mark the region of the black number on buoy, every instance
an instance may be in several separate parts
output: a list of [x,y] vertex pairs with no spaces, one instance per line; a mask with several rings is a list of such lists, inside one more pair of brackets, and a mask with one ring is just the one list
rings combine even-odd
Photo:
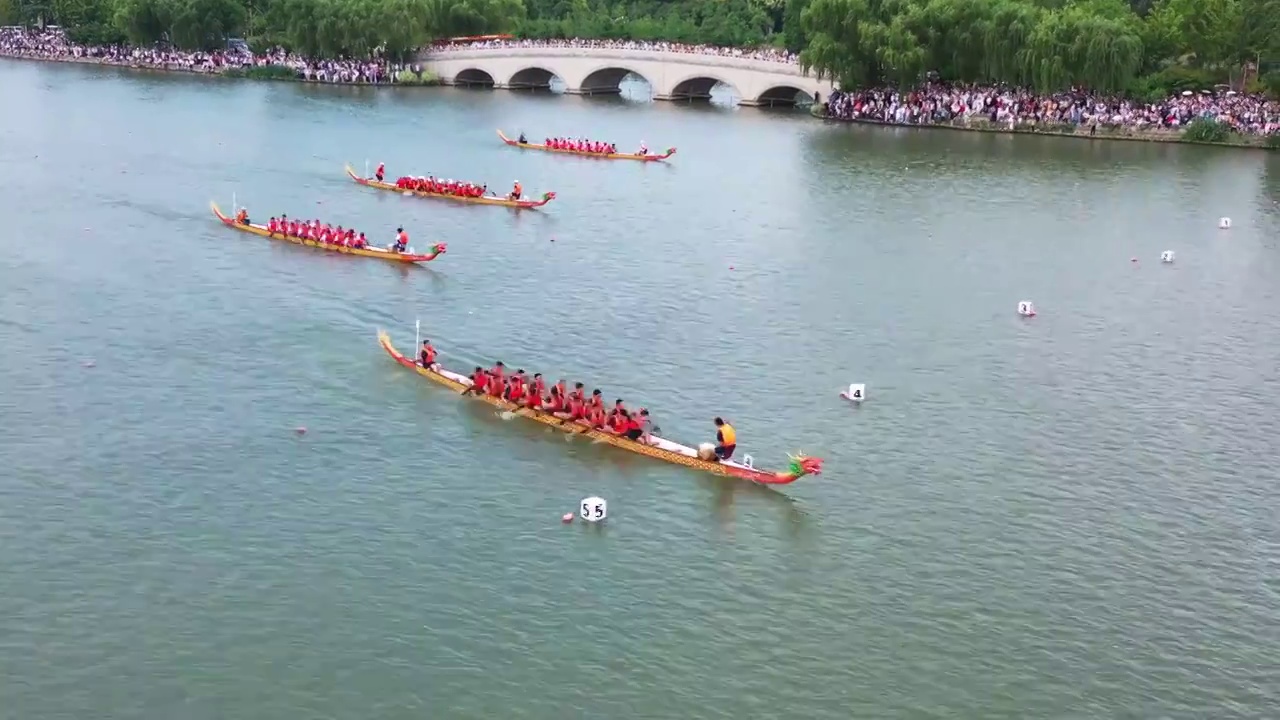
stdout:
[[853,398],[859,399],[862,397],[861,390],[855,390],[853,394]]

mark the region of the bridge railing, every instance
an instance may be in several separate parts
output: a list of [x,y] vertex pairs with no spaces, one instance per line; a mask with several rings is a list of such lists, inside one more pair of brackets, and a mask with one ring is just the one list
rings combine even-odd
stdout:
[[528,59],[575,58],[599,60],[604,59],[670,63],[718,68],[731,68],[769,74],[810,78],[814,75],[804,73],[798,64],[775,61],[706,54],[628,49],[556,47],[498,47],[494,48],[457,48],[445,50],[428,50],[419,56],[421,61],[454,61],[472,59],[522,58]]

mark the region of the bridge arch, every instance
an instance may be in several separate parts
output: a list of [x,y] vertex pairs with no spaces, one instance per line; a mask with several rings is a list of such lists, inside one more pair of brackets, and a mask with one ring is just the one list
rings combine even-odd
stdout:
[[795,106],[801,104],[810,104],[816,102],[815,96],[808,91],[793,85],[782,84],[769,87],[756,98],[754,104],[760,106]]
[[645,81],[652,88],[653,84],[644,74],[625,66],[612,64],[595,68],[587,73],[579,84],[578,89],[581,94],[617,94],[621,92],[621,82],[627,76],[633,74]]
[[512,89],[534,89],[549,90],[553,79],[558,78],[562,80],[556,73],[544,67],[536,65],[531,65],[519,69],[512,73],[506,83],[506,87]]
[[494,77],[487,71],[477,68],[468,68],[458,72],[454,78],[454,84],[471,87],[493,87],[495,83]]
[[723,84],[730,88],[738,98],[745,98],[735,84],[715,74],[701,69],[689,75],[671,85],[669,95],[670,99],[677,100],[710,99],[712,88],[718,84]]

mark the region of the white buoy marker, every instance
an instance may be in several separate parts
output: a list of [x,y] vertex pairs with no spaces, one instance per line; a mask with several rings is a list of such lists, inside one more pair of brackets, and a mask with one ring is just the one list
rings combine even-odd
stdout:
[[583,499],[580,503],[580,517],[589,522],[598,522],[604,520],[607,516],[607,504],[604,499],[596,496],[592,496]]

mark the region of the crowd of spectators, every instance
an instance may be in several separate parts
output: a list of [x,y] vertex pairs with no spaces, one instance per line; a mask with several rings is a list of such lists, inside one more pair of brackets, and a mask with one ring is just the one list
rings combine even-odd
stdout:
[[1036,94],[1017,88],[949,84],[929,82],[911,91],[880,89],[848,93],[836,91],[826,100],[825,109],[829,118],[899,125],[969,124],[976,120],[1012,129],[1064,129],[1087,128],[1093,133],[1099,128],[1139,131],[1177,130],[1200,116],[1230,125],[1238,133],[1248,135],[1269,135],[1280,132],[1280,102],[1261,95],[1242,94],[1230,91],[1185,91],[1151,104],[1124,98],[1100,95],[1081,90],[1051,94]]
[[168,48],[143,48],[113,45],[105,46],[86,46],[73,43],[59,30],[33,31],[18,27],[0,28],[0,56],[34,59],[93,63],[172,71],[215,74],[258,66],[281,66],[291,68],[300,80],[331,83],[381,84],[394,82],[399,66],[380,61],[338,60],[310,60],[278,49],[259,54],[233,49],[211,52],[189,52]]
[[568,39],[498,39],[443,45],[432,49],[436,52],[445,52],[469,49],[528,48],[569,48],[634,50],[705,55],[797,64],[798,60],[797,54],[778,48],[734,48],[655,41],[650,41],[572,38]]

